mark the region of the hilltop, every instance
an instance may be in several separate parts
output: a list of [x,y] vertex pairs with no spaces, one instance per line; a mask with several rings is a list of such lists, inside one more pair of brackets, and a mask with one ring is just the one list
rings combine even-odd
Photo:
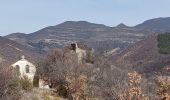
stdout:
[[135,26],[135,28],[144,29],[145,30],[149,30],[155,32],[163,33],[168,32],[170,32],[170,17],[159,17],[161,18],[156,18],[145,21],[144,22],[140,24]]
[[66,21],[66,22],[59,24],[55,26],[50,26],[42,29],[33,33],[27,34],[20,34],[20,33],[8,35],[6,37],[19,43],[22,44],[36,48],[40,50],[47,51],[56,48],[62,48],[66,45],[70,43],[75,41],[79,42],[83,42],[89,46],[89,47],[93,48],[97,51],[101,51],[102,52],[107,50],[111,50],[114,48],[121,48],[121,50],[127,47],[129,44],[134,43],[141,40],[151,33],[151,32],[126,26],[127,25],[121,24],[116,27],[110,27],[102,24],[98,24],[92,23],[85,21]]

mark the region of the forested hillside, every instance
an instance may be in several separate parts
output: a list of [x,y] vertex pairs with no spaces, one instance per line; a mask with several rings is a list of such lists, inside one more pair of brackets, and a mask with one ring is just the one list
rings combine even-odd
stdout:
[[162,34],[158,35],[158,42],[159,52],[165,54],[170,54],[170,33],[165,33],[167,34]]

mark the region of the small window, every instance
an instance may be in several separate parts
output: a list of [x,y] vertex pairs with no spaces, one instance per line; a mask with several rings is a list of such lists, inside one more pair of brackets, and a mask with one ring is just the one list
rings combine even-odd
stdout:
[[20,73],[20,69],[19,65],[17,65],[15,66],[16,72],[16,73],[19,77]]
[[29,65],[26,65],[26,73],[29,73],[30,72],[29,67]]
[[71,46],[73,51],[74,50],[75,52],[76,48],[76,44],[72,43]]

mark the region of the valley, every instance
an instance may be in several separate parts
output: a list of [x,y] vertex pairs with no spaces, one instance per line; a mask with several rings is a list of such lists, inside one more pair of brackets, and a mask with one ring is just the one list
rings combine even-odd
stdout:
[[[6,80],[0,84],[5,85],[11,89],[3,96],[7,99],[9,95],[12,98],[21,98],[21,100],[25,100],[24,98],[31,100],[35,99],[40,100],[46,98],[50,100],[55,100],[54,98],[65,100],[79,100],[83,99],[92,100],[96,99],[97,100],[160,100],[156,98],[162,98],[157,92],[161,93],[166,98],[168,98],[170,91],[169,93],[170,53],[169,45],[170,45],[169,25],[170,22],[169,18],[159,18],[148,20],[133,27],[128,26],[122,23],[114,27],[82,21],[68,21],[54,26],[50,26],[29,34],[21,33],[14,33],[1,37],[0,38],[0,76],[1,80]],[[168,86],[161,91],[162,88],[160,84]],[[31,82],[27,78],[31,77]],[[136,99],[126,99],[131,97]],[[135,87],[136,91],[132,91]],[[21,76],[18,79],[17,75]],[[27,77],[26,78],[23,74],[24,73]],[[14,86],[17,89],[13,89]],[[33,97],[29,97],[30,94]],[[21,92],[16,93],[17,91]],[[168,96],[164,94],[168,94]]]

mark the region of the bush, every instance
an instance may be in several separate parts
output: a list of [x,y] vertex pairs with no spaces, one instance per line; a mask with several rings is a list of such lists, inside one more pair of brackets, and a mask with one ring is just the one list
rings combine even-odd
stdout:
[[20,84],[23,90],[29,91],[32,90],[33,86],[33,85],[27,77],[23,77],[25,78],[21,78],[19,81]]
[[159,99],[164,100],[170,100],[170,79],[169,81],[168,77],[162,76],[157,76],[157,79],[159,87],[158,91]]
[[39,87],[39,77],[35,75],[34,77],[33,84],[34,87]]
[[19,99],[21,95],[20,89],[21,90],[20,86],[18,82],[18,78],[17,78],[12,70],[8,67],[0,67],[0,100],[19,100]]

